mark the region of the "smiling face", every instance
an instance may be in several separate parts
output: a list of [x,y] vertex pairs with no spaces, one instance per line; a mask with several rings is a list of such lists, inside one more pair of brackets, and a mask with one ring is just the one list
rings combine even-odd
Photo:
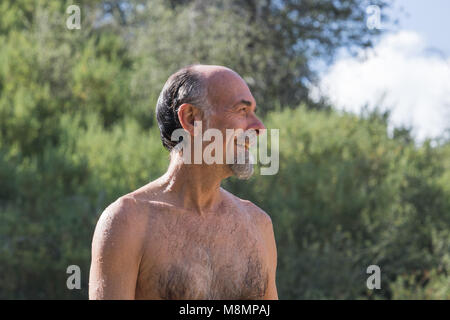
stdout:
[[[263,124],[256,115],[256,102],[247,85],[243,79],[236,73],[228,68],[212,66],[200,66],[199,69],[204,75],[207,82],[208,90],[208,99],[211,106],[205,114],[205,118],[204,129],[214,128],[220,130],[224,139],[223,143],[224,157],[224,163],[226,163],[226,152],[232,152],[235,157],[235,163],[229,165],[230,170],[239,178],[244,179],[249,178],[253,171],[253,166],[249,161],[249,156],[248,146],[238,146],[238,138],[234,135],[227,135],[227,129],[240,130],[244,132],[253,129],[257,136],[260,130],[265,129]],[[245,153],[245,164],[237,164],[237,155],[240,151]]]

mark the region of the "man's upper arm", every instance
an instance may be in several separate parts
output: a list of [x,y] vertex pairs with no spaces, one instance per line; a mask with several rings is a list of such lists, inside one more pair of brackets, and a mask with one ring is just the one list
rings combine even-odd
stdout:
[[272,221],[270,217],[266,214],[267,216],[266,220],[264,224],[264,237],[267,247],[268,254],[269,260],[269,272],[268,287],[264,299],[271,300],[278,300],[278,295],[276,285],[276,279],[277,257],[277,252],[275,239],[274,234]]
[[257,206],[250,202],[247,202],[251,204],[253,210],[257,212],[257,220],[260,227],[261,232],[263,236],[267,252],[269,273],[268,284],[265,296],[262,298],[268,300],[278,300],[278,295],[276,285],[276,279],[277,257],[277,251],[272,221],[269,215],[263,210]]
[[92,255],[89,284],[89,299],[134,299],[140,260],[142,255],[143,237],[144,232],[143,227],[145,224],[139,219],[139,215],[136,211],[135,199],[130,198],[120,198],[106,209],[102,214],[97,224],[94,234],[92,245]]

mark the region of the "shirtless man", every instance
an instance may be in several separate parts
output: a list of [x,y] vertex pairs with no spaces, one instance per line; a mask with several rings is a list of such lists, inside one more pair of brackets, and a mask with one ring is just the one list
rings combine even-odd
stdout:
[[182,69],[168,79],[158,100],[156,111],[163,144],[170,152],[170,166],[163,176],[139,189],[119,198],[103,212],[97,224],[93,238],[89,288],[89,299],[278,299],[275,279],[277,258],[276,247],[271,219],[264,211],[249,201],[240,199],[220,187],[222,180],[233,175],[246,179],[253,173],[251,164],[205,164],[186,164],[175,146],[178,142],[171,139],[174,130],[181,128],[193,137],[196,125],[194,121],[200,121],[204,129],[215,128],[225,133],[226,129],[260,130],[265,128],[255,114],[256,105],[255,100],[243,79],[235,72],[227,68],[218,66],[194,65]]

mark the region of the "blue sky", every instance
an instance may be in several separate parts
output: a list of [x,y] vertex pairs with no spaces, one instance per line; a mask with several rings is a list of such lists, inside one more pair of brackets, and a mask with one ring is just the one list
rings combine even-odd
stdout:
[[358,58],[345,55],[340,56],[335,63],[322,73],[320,84],[312,92],[312,97],[322,94],[328,97],[336,109],[359,113],[364,105],[368,105],[369,109],[391,110],[390,131],[395,127],[408,127],[412,129],[413,136],[420,142],[427,138],[438,138],[446,135],[450,138],[450,0],[395,0],[392,9],[385,13],[400,21],[397,26],[384,25],[385,33],[375,45],[373,50],[365,52],[361,51]]
[[430,47],[434,47],[443,51],[448,56],[450,56],[450,0],[395,0],[394,5],[394,9],[391,16],[397,18],[400,20],[399,28],[403,30],[412,30],[417,32],[425,38]]

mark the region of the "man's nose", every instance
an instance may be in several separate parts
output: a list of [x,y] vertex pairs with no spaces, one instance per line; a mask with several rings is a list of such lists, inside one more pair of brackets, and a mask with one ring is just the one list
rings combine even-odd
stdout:
[[256,131],[256,135],[258,136],[262,130],[266,129],[264,125],[260,119],[255,115],[254,114],[251,124],[248,129],[252,129]]

